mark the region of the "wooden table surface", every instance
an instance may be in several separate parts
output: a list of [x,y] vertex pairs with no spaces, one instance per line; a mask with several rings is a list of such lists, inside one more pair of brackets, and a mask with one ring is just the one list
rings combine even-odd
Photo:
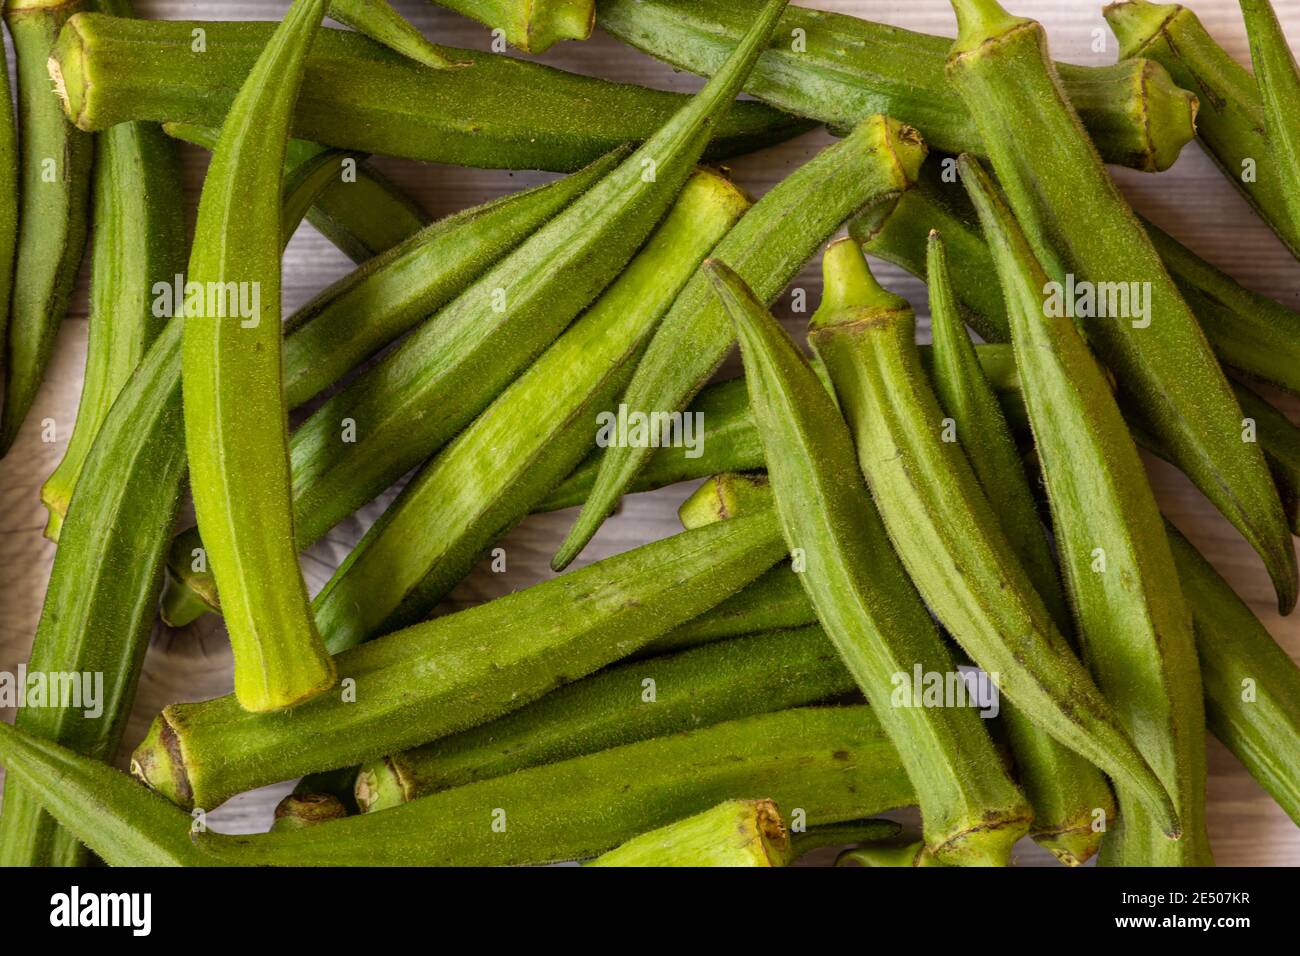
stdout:
[[[40,485],[61,458],[76,412],[86,341],[86,275],[62,331],[52,370],[14,450],[0,464],[0,671],[13,671],[28,655],[55,549],[42,535],[46,517],[38,496]],[[1300,268],[1196,146],[1190,146],[1173,170],[1158,177],[1118,170],[1117,177],[1137,208],[1249,287],[1300,309]],[[1295,865],[1300,863],[1300,832],[1223,747],[1210,740],[1209,827],[1220,865]],[[230,655],[219,622],[207,620],[179,632],[159,626],[148,655],[122,758],[139,741],[151,717],[166,703],[205,698],[230,691]],[[1160,463],[1151,463],[1153,482],[1167,512],[1205,552],[1293,656],[1300,657],[1300,616],[1282,620],[1273,606],[1271,589],[1259,559],[1185,479]],[[550,178],[545,174],[484,171],[380,159],[375,162],[437,217]],[[483,601],[548,577],[547,561],[574,516],[566,512],[529,519],[505,540],[510,572],[494,575],[484,566],[456,590],[448,607]],[[1094,0],[1008,0],[1012,10],[1044,21],[1056,59],[1082,63],[1112,63],[1117,47]],[[699,79],[675,72],[597,32],[589,42],[562,44],[540,59],[568,70],[672,89],[695,90]],[[677,532],[676,507],[690,488],[676,488],[630,498],[583,555],[584,563]],[[287,250],[284,267],[285,314],[350,269],[350,263],[309,226],[303,226]],[[947,0],[795,0],[802,5],[854,14],[922,31],[952,35],[955,25]],[[759,196],[831,140],[819,131],[730,164],[737,181]],[[288,0],[203,1],[135,0],[140,15],[176,19],[267,19],[282,16]],[[313,591],[319,587],[395,494],[395,489],[340,526],[307,553],[303,567]],[[434,40],[486,50],[487,30],[421,0],[395,0],[395,5]],[[242,832],[264,829],[286,784],[238,797],[208,817],[215,828]],[[1236,0],[1190,0],[1208,28],[1242,63],[1250,60]],[[892,267],[881,264],[880,281],[914,301],[926,336],[924,287]],[[206,161],[203,152],[186,147],[184,156],[191,220]],[[1296,47],[1300,49],[1300,2],[1284,0],[1275,4]],[[818,271],[810,265],[794,282],[815,306],[820,294]],[[1026,841],[1017,861],[1028,866],[1049,863],[1049,858]],[[57,423],[57,441],[43,444],[36,423],[48,417]],[[790,315],[788,294],[777,306],[795,332],[807,317]],[[1300,402],[1285,402],[1293,417],[1300,418]]]

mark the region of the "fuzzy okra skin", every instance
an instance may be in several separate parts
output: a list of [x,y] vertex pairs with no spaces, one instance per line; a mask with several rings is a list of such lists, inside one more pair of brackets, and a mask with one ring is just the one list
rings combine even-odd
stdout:
[[856,687],[821,629],[815,626],[795,631],[777,631],[699,647],[668,656],[624,663],[554,692],[531,705],[495,721],[404,753],[391,755],[362,768],[361,774],[392,774],[401,778],[408,799],[638,741],[762,713],[816,703],[852,692]]
[[787,710],[633,744],[439,793],[401,805],[401,780],[388,776],[358,782],[363,801],[373,812],[292,833],[238,837],[207,834],[198,838],[202,848],[231,863],[275,865],[524,865],[593,857],[638,835],[727,801],[762,793],[790,813],[802,809],[810,825],[837,823],[913,803],[912,790],[898,758],[868,707]]
[[[434,0],[438,5],[449,8],[502,32],[508,43],[526,53],[541,54],[557,42],[568,40],[585,40],[591,35],[595,19],[595,0]],[[760,2],[753,11],[756,16],[761,8]]]
[[707,811],[639,836],[587,863],[595,867],[781,867],[789,864],[793,857],[792,844],[776,804],[769,800],[736,800],[729,801]]
[[[746,92],[780,109],[843,128],[875,113],[890,115],[917,128],[932,148],[950,153],[983,151],[980,132],[965,105],[944,77],[944,61],[952,41],[840,14],[792,6],[787,10],[770,46],[746,83]],[[1195,134],[1196,96],[1176,86],[1165,70],[1153,61],[1132,60],[1102,68],[1057,64],[1065,89],[1106,161],[1152,172],[1168,169]],[[599,25],[618,38],[681,69],[709,75],[720,64],[728,42],[744,29],[760,0],[601,0],[598,10]]]
[[834,402],[800,352],[738,275],[715,259],[706,266],[739,336],[755,416],[766,448],[773,491],[789,549],[825,629],[897,747],[920,800],[926,841],[942,859],[963,864],[1005,865],[1012,845],[1029,829],[1030,810],[1022,794],[1008,776],[978,715],[969,708],[925,708],[900,697],[915,668],[923,673],[954,674],[956,666],[890,544],[858,467],[849,433]]
[[[816,623],[816,617],[799,577],[788,562],[784,562],[763,575],[750,586],[704,614],[680,626],[654,642],[646,649],[646,653],[666,653],[762,632],[802,628]],[[754,601],[755,594],[762,595],[762,601]]]
[[11,301],[19,228],[20,199],[19,195],[22,157],[16,126],[7,55],[0,49],[0,374],[4,367],[4,351],[11,311]]
[[324,15],[324,0],[296,0],[240,90],[213,155],[200,203],[187,287],[247,290],[247,308],[230,315],[225,291],[219,304],[209,292],[193,311],[187,295],[182,356],[185,432],[195,510],[223,605],[235,660],[235,688],[240,704],[252,711],[274,711],[320,695],[335,683],[335,671],[314,624],[297,555],[293,525],[280,318],[281,188],[287,132],[309,47]]
[[[449,57],[468,66],[434,72],[351,31],[321,29],[313,45],[292,131],[295,136],[330,146],[380,155],[487,168],[576,170],[625,143],[646,141],[688,101],[688,96],[581,76],[499,54],[444,48]],[[270,37],[272,27],[264,23],[138,21],[85,14],[71,19],[53,53],[64,77],[64,110],[82,129],[94,131],[128,120],[174,121],[221,127],[236,91]],[[805,132],[811,125],[759,103],[741,102],[713,128],[707,158],[720,159],[749,152]],[[194,51],[194,31],[206,38],[206,50]]]
[[1300,429],[1282,412],[1248,388],[1238,385],[1236,391],[1245,415],[1254,422],[1260,441],[1281,494],[1293,533],[1300,536]]
[[693,530],[634,550],[476,608],[424,623],[354,648],[335,658],[339,675],[355,682],[340,692],[323,695],[287,711],[257,714],[246,711],[231,697],[167,707],[132,758],[136,774],[178,804],[211,808],[237,793],[282,779],[361,763],[456,733],[524,706],[563,683],[587,675],[634,652],[664,632],[714,606],[749,583],[783,557],[784,546],[775,514],[765,512]]
[[395,10],[387,0],[330,0],[327,13],[330,18],[353,28],[374,40],[427,67],[434,69],[454,68],[457,64],[440,49],[431,43],[412,25]]
[[[1260,555],[1269,571],[1283,614],[1294,608],[1300,587],[1295,551],[1277,493],[1258,445],[1243,440],[1241,410],[1195,318],[1146,233],[1109,175],[1062,91],[1049,60],[1045,32],[1038,22],[1009,15],[996,0],[951,0],[958,17],[959,35],[949,60],[949,76],[979,124],[995,172],[1043,267],[1058,291],[1076,287],[1072,276],[1121,313],[1084,321],[1090,345],[1115,375],[1126,410],[1170,450],[1175,464],[1216,504]],[[1046,303],[1046,285],[1040,291],[1040,312]],[[1131,291],[1127,307],[1118,291]]]
[[1130,788],[1117,786],[1121,817],[1102,845],[1102,861],[1125,865],[1206,865],[1212,861],[1205,826],[1204,707],[1190,611],[1184,601],[1164,527],[1142,463],[1103,373],[1069,318],[1045,315],[1041,300],[1048,277],[989,177],[974,159],[962,157],[962,175],[981,216],[1009,306],[1015,353],[1049,498],[1060,557],[1086,659],[1107,699],[1174,801],[1182,827],[1182,838],[1170,841]]
[[356,546],[314,601],[315,617],[332,653],[422,619],[465,577],[490,545],[523,518],[590,451],[600,430],[599,418],[624,389],[647,337],[702,260],[750,204],[744,194],[718,173],[702,170],[693,175],[654,234],[593,306],[408,484],[400,496]]
[[1300,233],[1300,68],[1269,0],[1239,0],[1249,36],[1253,66],[1265,119],[1270,154],[1286,207],[1269,213],[1274,217],[1286,216],[1290,234]]
[[[915,131],[883,116],[874,116],[860,123],[846,139],[827,149],[785,179],[759,201],[719,245],[713,256],[736,270],[769,305],[814,252],[854,212],[887,196],[911,188],[927,150]],[[621,401],[633,414],[682,411],[718,368],[735,342],[734,331],[703,270],[696,273],[660,324]],[[605,449],[595,483],[579,517],[552,563],[557,570],[567,566],[585,547],[650,458],[651,448],[612,447]]]
[[52,78],[56,89],[61,81],[46,65],[60,30],[69,17],[87,7],[89,0],[10,0],[3,13],[15,46],[19,140],[21,144],[21,182],[13,194],[19,196],[17,247],[4,358],[5,390],[3,409],[0,413],[0,457],[7,453],[34,402],[55,345],[58,329],[65,315],[86,245],[94,140],[71,125],[61,112],[58,100],[49,94]]
[[1144,0],[1127,0],[1106,6],[1104,15],[1119,41],[1121,58],[1146,57],[1161,63],[1180,86],[1197,94],[1202,105],[1196,122],[1199,141],[1228,178],[1296,256],[1300,256],[1300,224],[1288,215],[1287,191],[1295,188],[1270,149],[1268,110],[1256,79],[1211,37],[1193,10],[1178,4],[1154,3]]

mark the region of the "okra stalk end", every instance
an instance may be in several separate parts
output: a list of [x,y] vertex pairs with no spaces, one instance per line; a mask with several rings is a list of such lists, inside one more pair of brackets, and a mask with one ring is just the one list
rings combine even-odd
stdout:
[[347,807],[336,797],[329,794],[289,794],[276,807],[271,832],[280,832],[304,829],[348,816]]
[[1163,33],[1168,23],[1185,10],[1180,4],[1154,4],[1147,0],[1124,0],[1104,6],[1103,14],[1120,44],[1119,58],[1126,59],[1141,55],[1141,51],[1154,39]]
[[765,477],[728,474],[711,478],[684,502],[679,511],[679,518],[684,528],[690,530],[724,520],[772,507],[771,493]]
[[792,857],[790,839],[776,804],[771,799],[757,800],[733,800],[707,811],[642,835],[591,861],[588,865],[600,867],[687,866],[725,867],[778,867],[787,865]]
[[152,723],[145,738],[132,754],[130,769],[132,775],[176,805],[191,810],[194,805],[194,793],[180,740],[169,718],[167,708]]
[[1139,125],[1144,134],[1143,151],[1147,154],[1146,165],[1134,165],[1149,172],[1162,172],[1173,166],[1181,154],[1184,145],[1196,138],[1200,101],[1196,94],[1179,87],[1166,69],[1153,60],[1144,60],[1136,78],[1142,85],[1142,93],[1137,99],[1141,112]]
[[401,805],[409,799],[401,768],[397,761],[391,758],[384,758],[363,765],[357,776],[355,788],[355,799],[362,813],[376,812]]
[[823,272],[824,292],[821,304],[811,319],[810,328],[816,330],[857,321],[865,316],[864,309],[874,315],[901,312],[912,312],[906,300],[882,288],[869,269],[858,242],[851,238],[843,238],[830,245],[823,256]]
[[1012,15],[995,0],[951,0],[958,23],[958,36],[952,51],[954,55],[973,52],[989,40],[1031,25],[1035,21]]

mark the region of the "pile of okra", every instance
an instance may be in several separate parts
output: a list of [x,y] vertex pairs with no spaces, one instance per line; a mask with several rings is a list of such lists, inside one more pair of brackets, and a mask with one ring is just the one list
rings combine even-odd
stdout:
[[[1234,62],[1187,6],[1127,0],[1104,9],[1120,55],[1109,67],[1056,64],[1044,28],[990,0],[954,0],[955,40],[771,0],[438,0],[492,30],[491,53],[431,43],[384,0],[293,0],[281,23],[138,20],[127,0],[8,0],[18,88],[0,97],[0,296],[5,354],[0,453],[39,422],[37,396],[84,255],[92,273],[85,385],[64,459],[40,490],[57,550],[14,727],[0,723],[0,864],[14,865],[523,865],[577,860],[617,866],[786,866],[814,848],[841,847],[837,862],[871,866],[1005,866],[1026,836],[1067,865],[1208,866],[1205,743],[1212,733],[1300,825],[1300,670],[1202,553],[1160,513],[1142,453],[1182,471],[1260,555],[1283,615],[1297,605],[1300,430],[1277,405],[1279,390],[1300,393],[1300,313],[1253,292],[1132,211],[1106,166],[1160,174],[1194,138],[1289,249],[1300,258],[1300,72],[1269,0],[1241,0],[1253,64]],[[527,515],[573,508],[553,569],[570,566],[625,495],[694,480],[677,533],[455,614],[433,612]],[[184,641],[206,614],[222,615],[233,653],[233,695],[163,708],[123,772],[114,766],[157,619]],[[372,156],[566,175],[435,222],[368,162]],[[708,80],[690,97],[564,72],[527,58],[599,27],[631,46]],[[281,312],[282,248],[304,219],[355,262],[355,269],[290,315]],[[755,202],[718,164],[822,126],[836,139]],[[407,475],[403,490],[312,598],[298,554]],[[239,793],[298,779],[264,834],[219,834],[205,815]],[[820,255],[825,286],[803,342],[768,311],[802,267]],[[867,256],[901,266],[927,283],[932,344],[918,346],[913,306],[874,279]],[[211,151],[191,241],[177,168],[176,139]],[[57,674],[103,678],[96,712],[54,695]],[[880,815],[911,806],[921,823],[906,829]],[[744,375],[714,380],[737,347]],[[32,701],[33,676],[48,676],[49,701]]]

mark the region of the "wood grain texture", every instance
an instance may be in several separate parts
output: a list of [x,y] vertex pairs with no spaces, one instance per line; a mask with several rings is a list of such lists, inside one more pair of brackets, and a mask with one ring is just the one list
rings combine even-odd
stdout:
[[[14,450],[0,465],[0,671],[13,671],[28,655],[55,550],[41,535],[46,518],[37,491],[63,453],[75,414],[85,349],[85,275],[71,315],[65,323],[48,381]],[[1121,170],[1115,174],[1136,207],[1244,284],[1300,309],[1300,267],[1196,147],[1189,147],[1172,171],[1157,177]],[[1209,830],[1220,865],[1300,865],[1300,832],[1222,746],[1210,742]],[[1206,553],[1294,658],[1300,658],[1300,617],[1278,618],[1267,578],[1257,557],[1187,481],[1164,464],[1152,463],[1153,482],[1168,513]],[[231,686],[229,653],[220,624],[208,619],[183,632],[169,632],[160,625],[146,664],[123,755],[143,736],[147,723],[164,704],[227,693]],[[437,217],[550,178],[547,174],[482,171],[380,159],[376,163]],[[550,576],[546,564],[574,516],[568,512],[529,519],[504,541],[509,570],[496,575],[483,566],[452,595],[448,609],[487,600]],[[1048,29],[1055,58],[1078,63],[1111,63],[1116,47],[1095,0],[1007,0],[1014,12],[1039,18]],[[697,90],[701,82],[627,49],[599,31],[588,43],[562,43],[539,60],[578,72],[677,90]],[[689,489],[678,488],[632,497],[586,551],[583,563],[677,532],[676,507]],[[290,311],[351,268],[348,261],[307,225],[288,248],[284,266],[284,307]],[[794,0],[798,4],[864,16],[916,30],[952,35],[955,27],[948,0]],[[287,0],[135,0],[140,15],[173,19],[274,19],[288,8]],[[816,132],[730,164],[736,180],[758,196],[831,140],[824,132]],[[316,591],[397,491],[393,490],[333,531],[303,559],[309,585]],[[483,27],[420,0],[395,0],[395,5],[433,40],[485,50],[491,38]],[[236,798],[208,818],[215,828],[239,833],[265,829],[286,784]],[[1249,63],[1248,47],[1236,0],[1190,0],[1208,28],[1240,62]],[[927,337],[924,287],[882,263],[877,274],[886,286],[915,301]],[[187,147],[183,153],[191,221],[207,158]],[[1300,3],[1278,3],[1279,15],[1295,46],[1300,47]],[[806,290],[810,310],[820,300],[820,276],[814,262],[791,285]],[[808,316],[791,314],[788,294],[776,307],[792,331],[801,330]],[[1025,865],[1049,865],[1047,856],[1026,842],[1017,857]],[[42,442],[42,420],[53,421],[56,441]],[[1285,401],[1292,418],[1300,419],[1300,401]],[[738,370],[734,357],[725,372]]]

